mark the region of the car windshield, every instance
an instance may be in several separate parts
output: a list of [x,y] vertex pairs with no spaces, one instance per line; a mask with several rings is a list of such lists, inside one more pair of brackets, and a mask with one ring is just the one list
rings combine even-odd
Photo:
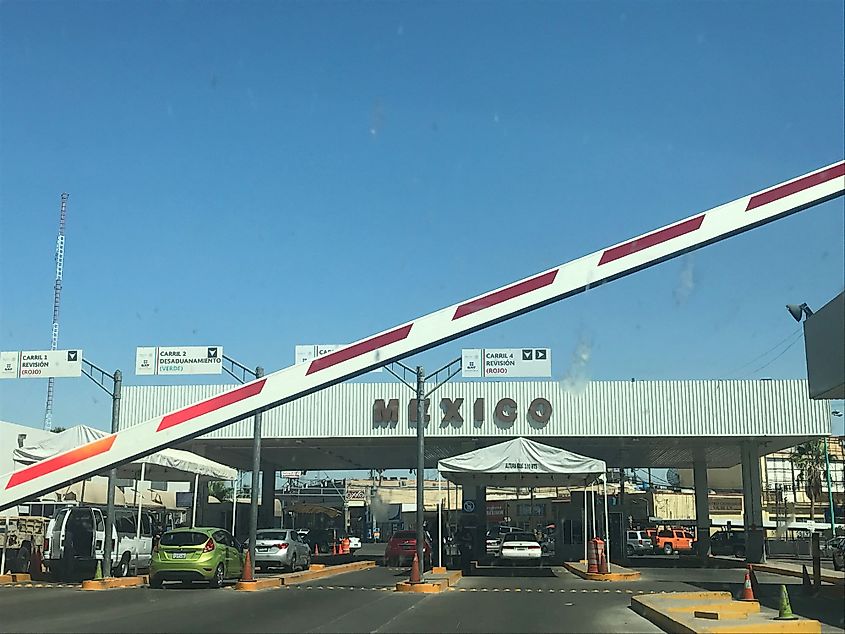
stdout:
[[181,531],[179,532],[170,532],[163,534],[159,543],[163,546],[196,546],[204,544],[210,537],[203,533],[192,531]]
[[510,533],[505,536],[502,543],[514,542],[527,541],[531,541],[533,542],[537,540],[532,534],[525,532],[518,533]]

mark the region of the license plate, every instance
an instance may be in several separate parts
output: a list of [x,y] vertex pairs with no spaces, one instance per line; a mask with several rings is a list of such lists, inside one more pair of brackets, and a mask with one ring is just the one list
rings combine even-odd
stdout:
[[186,559],[187,557],[187,553],[181,552],[177,552],[172,554],[172,558],[175,559]]
[[257,547],[257,551],[261,552],[265,552],[269,551],[269,547]]

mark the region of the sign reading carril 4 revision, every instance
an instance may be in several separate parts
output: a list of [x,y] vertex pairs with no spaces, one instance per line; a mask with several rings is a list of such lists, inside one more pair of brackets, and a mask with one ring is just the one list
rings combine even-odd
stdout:
[[136,352],[136,375],[175,375],[222,374],[223,346],[178,346],[176,347],[137,347]]
[[494,377],[505,378],[528,377],[551,377],[551,350],[547,348],[521,348],[519,349],[462,349],[462,376],[469,378],[481,378]]
[[83,354],[82,350],[57,350],[53,351],[22,351],[0,352],[0,378],[50,378],[79,377],[82,373],[82,362]]

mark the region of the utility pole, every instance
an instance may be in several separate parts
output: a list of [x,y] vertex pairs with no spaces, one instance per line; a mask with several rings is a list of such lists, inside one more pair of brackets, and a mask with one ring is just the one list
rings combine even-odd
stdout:
[[[82,358],[82,372],[92,380],[112,397],[111,434],[118,433],[122,382],[122,374],[120,370],[115,370],[113,374],[110,374],[86,359]],[[113,555],[112,532],[115,522],[115,491],[117,476],[117,468],[111,468],[108,473],[105,535],[102,568],[102,573],[105,578],[111,577],[111,567]],[[111,379],[111,389],[106,386],[106,379]]]
[[[51,337],[51,352],[58,349],[60,303],[62,287],[65,238],[65,227],[68,193],[61,193],[60,220],[55,253],[56,276],[54,286],[54,298]],[[52,415],[54,391],[54,377],[49,377],[48,382],[47,395],[43,428],[47,431],[52,430]]]
[[[425,404],[426,398],[432,394],[457,374],[461,369],[462,358],[460,356],[426,377],[423,367],[419,366],[413,369],[399,362],[393,362],[403,370],[402,377],[388,365],[384,366],[387,371],[415,392],[416,399],[417,439],[416,498],[417,502],[416,519],[416,553],[420,569],[420,580],[424,579],[424,546],[425,532],[423,527],[424,521],[424,493],[425,473],[424,450]],[[438,381],[434,387],[426,393],[425,388],[425,381],[432,378]],[[416,382],[412,385],[406,378],[407,373],[413,373]],[[442,381],[437,379],[441,372],[445,372],[447,376]],[[441,530],[443,526],[438,526],[438,540],[442,540]]]
[[416,494],[417,505],[416,516],[417,525],[416,530],[416,546],[417,556],[421,573],[420,579],[422,580],[425,568],[424,563],[424,546],[425,542],[424,519],[424,467],[424,441],[425,419],[425,376],[423,367],[417,366],[416,370],[417,424],[416,436],[417,440],[417,471]]
[[[248,545],[250,563],[252,568],[250,572],[253,577],[255,573],[255,545],[257,534],[259,495],[259,482],[261,451],[262,419],[262,411],[257,411],[253,416],[253,439],[252,468],[250,492],[250,509],[249,522]],[[248,376],[255,380],[264,376],[264,369],[259,366],[254,371],[224,354],[222,359],[232,365],[231,369],[224,363],[222,368],[241,384],[248,382]],[[271,517],[275,510],[271,508]]]

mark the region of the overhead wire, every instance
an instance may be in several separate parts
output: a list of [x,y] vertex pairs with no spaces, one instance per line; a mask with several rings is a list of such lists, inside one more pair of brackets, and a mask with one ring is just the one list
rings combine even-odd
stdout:
[[803,332],[801,335],[796,338],[783,350],[777,355],[767,362],[749,374],[748,376],[751,376],[764,369],[770,365],[775,361],[781,357],[790,349],[803,338]]
[[[758,355],[747,362],[731,371],[729,374],[735,376],[741,371],[757,362],[771,353],[785,343],[791,340],[802,332],[802,327],[799,325],[797,329],[793,331],[764,352]],[[794,339],[790,344],[790,345],[794,343]]]

